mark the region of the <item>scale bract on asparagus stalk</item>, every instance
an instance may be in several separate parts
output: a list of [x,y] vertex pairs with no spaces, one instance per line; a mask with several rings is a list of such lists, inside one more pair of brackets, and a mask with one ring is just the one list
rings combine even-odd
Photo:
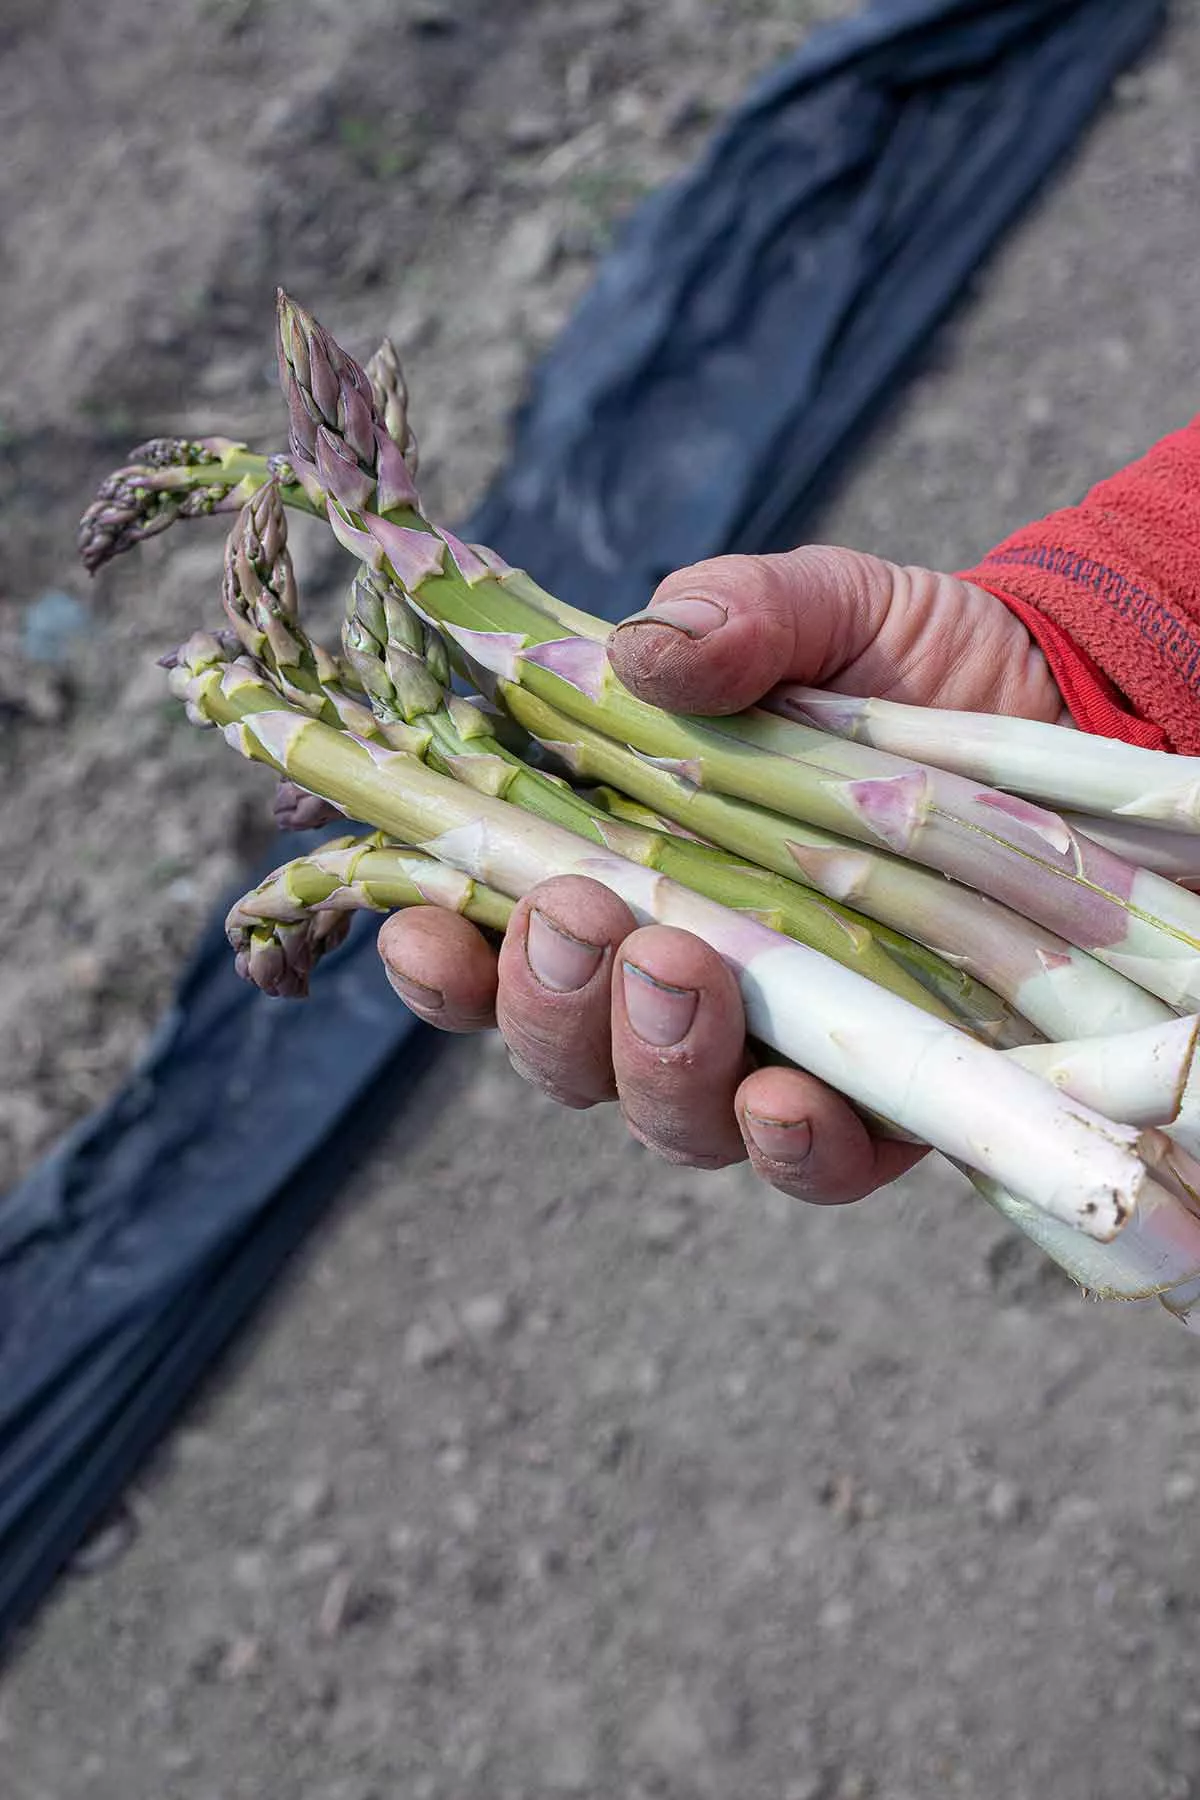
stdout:
[[[485,549],[466,545],[422,516],[404,375],[389,343],[364,368],[281,295],[278,348],[291,428],[288,453],[265,459],[225,439],[143,455],[108,483],[87,517],[81,545],[91,567],[175,520],[245,503],[226,556],[225,608],[234,634],[197,634],[173,660],[172,683],[195,720],[220,725],[233,746],[276,771],[279,816],[298,825],[340,813],[377,827],[289,864],[235,907],[228,925],[242,971],[273,993],[298,995],[355,910],[433,902],[499,930],[515,897],[551,873],[585,872],[624,897],[638,918],[680,924],[715,945],[739,978],[752,1033],[874,1113],[944,1150],[1010,1219],[1095,1291],[1126,1297],[1157,1292],[1185,1322],[1200,1296],[1200,1174],[1186,1154],[1195,1134],[1195,1021],[1169,1018],[1200,996],[1200,904],[1025,801],[756,710],[730,720],[678,720],[634,700],[607,668],[604,626],[559,601]],[[300,623],[286,545],[284,505],[324,514],[360,564],[339,655],[312,643]],[[1026,1045],[1023,1066],[972,1037],[1014,1040],[1034,1032],[975,980],[970,938],[982,923],[1006,945],[989,959],[1014,1003],[1087,1043]],[[446,693],[443,629],[461,666],[483,676],[497,719]],[[809,920],[854,942],[838,961],[768,928],[764,918],[810,937]],[[535,740],[553,747],[573,778],[609,784],[587,795],[524,760]],[[903,906],[911,937],[871,927],[840,904],[850,893],[868,912]],[[958,935],[957,970],[929,953]],[[804,891],[842,889],[835,905]],[[971,888],[1013,903],[989,906]],[[1114,1041],[1115,1024],[1142,1028]]]

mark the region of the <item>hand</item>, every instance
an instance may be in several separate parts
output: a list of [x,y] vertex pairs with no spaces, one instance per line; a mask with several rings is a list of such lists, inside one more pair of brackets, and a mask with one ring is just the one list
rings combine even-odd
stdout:
[[[739,993],[728,968],[707,945],[683,932],[656,925],[637,929],[625,904],[599,885],[573,875],[545,883],[518,905],[497,958],[482,936],[458,916],[423,907],[391,916],[380,931],[380,949],[394,989],[421,1018],[448,1031],[465,1032],[499,1025],[517,1071],[565,1105],[582,1108],[617,1099],[632,1135],[670,1161],[712,1169],[750,1158],[757,1174],[792,1197],[829,1204],[856,1200],[913,1166],[919,1150],[873,1137],[843,1098],[808,1075],[782,1068],[752,1069]],[[1060,721],[1063,704],[1042,654],[1019,621],[993,596],[960,580],[839,549],[811,546],[782,556],[720,558],[671,575],[645,611],[615,628],[608,651],[617,676],[640,698],[675,712],[734,713],[788,680],[932,706]]]

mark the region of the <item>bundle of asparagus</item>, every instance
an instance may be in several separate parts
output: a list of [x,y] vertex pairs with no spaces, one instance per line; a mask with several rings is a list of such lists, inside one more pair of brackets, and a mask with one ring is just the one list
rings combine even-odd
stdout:
[[[288,864],[236,904],[227,924],[240,972],[271,994],[303,996],[316,963],[344,936],[352,911],[433,903],[500,931],[515,899],[546,876],[577,871],[610,886],[639,918],[684,926],[715,947],[738,977],[752,1034],[765,1046],[834,1085],[886,1130],[934,1144],[987,1199],[1093,1293],[1126,1298],[1155,1295],[1195,1330],[1200,1325],[1200,1117],[1196,1057],[1200,1004],[1200,900],[1183,885],[1200,867],[1187,832],[1200,829],[1196,775],[1187,759],[1132,751],[1050,727],[921,712],[784,689],[767,706],[717,721],[675,717],[640,702],[616,681],[603,650],[607,627],[557,600],[484,547],[465,544],[422,512],[405,380],[389,342],[363,368],[300,308],[280,294],[277,349],[290,426],[287,451],[262,457],[230,439],[154,440],[105,483],[81,525],[80,552],[91,569],[180,518],[233,512],[224,565],[224,628],[198,632],[164,661],[190,717],[278,776],[277,816],[300,827],[341,815],[372,827]],[[288,507],[323,516],[356,564],[337,650],[315,644],[303,626],[287,542]],[[480,689],[472,702],[451,690],[452,668]]]

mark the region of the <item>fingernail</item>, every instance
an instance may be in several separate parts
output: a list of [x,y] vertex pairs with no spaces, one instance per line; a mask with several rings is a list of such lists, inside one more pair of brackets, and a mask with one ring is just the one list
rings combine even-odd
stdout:
[[667,624],[692,639],[699,639],[718,629],[727,622],[727,610],[718,603],[701,597],[682,597],[677,599],[666,599],[622,621],[617,630],[644,624]]
[[434,1012],[442,1010],[445,1005],[445,996],[441,991],[401,974],[385,962],[385,972],[392,989],[404,1003],[421,1012]]
[[667,1047],[678,1043],[687,1035],[695,1016],[699,999],[698,990],[672,986],[658,981],[630,961],[622,964],[626,1015],[635,1034],[645,1042],[658,1047]]
[[599,968],[603,955],[603,947],[578,939],[545,917],[536,907],[528,915],[526,938],[526,954],[530,969],[540,984],[556,992],[574,992],[586,985]]
[[764,1118],[746,1109],[744,1119],[747,1132],[757,1149],[770,1160],[777,1163],[800,1163],[808,1157],[812,1143],[811,1125],[805,1119],[793,1122]]

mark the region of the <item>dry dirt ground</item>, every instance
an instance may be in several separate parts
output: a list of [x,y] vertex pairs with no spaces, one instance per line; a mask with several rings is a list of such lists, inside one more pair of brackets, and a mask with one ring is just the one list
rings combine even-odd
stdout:
[[[10,1800],[899,1800],[1155,1800],[1200,1793],[1200,1451],[1196,1345],[1156,1311],[1090,1308],[943,1175],[927,1171],[862,1209],[800,1215],[736,1173],[704,1178],[654,1165],[607,1115],[560,1115],[519,1085],[494,1044],[447,1054],[344,1200],[264,1320],[28,1634],[0,1686],[0,1794]],[[281,279],[363,350],[386,329],[411,353],[428,486],[448,516],[461,515],[502,452],[506,414],[624,207],[691,157],[711,121],[828,6],[800,0],[403,0],[99,1],[89,8],[8,0],[1,19],[0,748],[4,794],[0,866],[0,1188],[106,1091],[139,1048],[205,909],[265,830],[265,784],[174,716],[152,657],[214,610],[215,532],[181,528],[84,588],[69,549],[80,500],[128,445],[160,429],[278,436],[269,357],[270,292]],[[952,566],[1182,422],[1197,407],[1200,16],[1181,5],[1172,31],[985,278],[822,525],[827,537]],[[318,591],[334,572],[314,551],[303,572]],[[89,602],[80,624],[55,592]]]

